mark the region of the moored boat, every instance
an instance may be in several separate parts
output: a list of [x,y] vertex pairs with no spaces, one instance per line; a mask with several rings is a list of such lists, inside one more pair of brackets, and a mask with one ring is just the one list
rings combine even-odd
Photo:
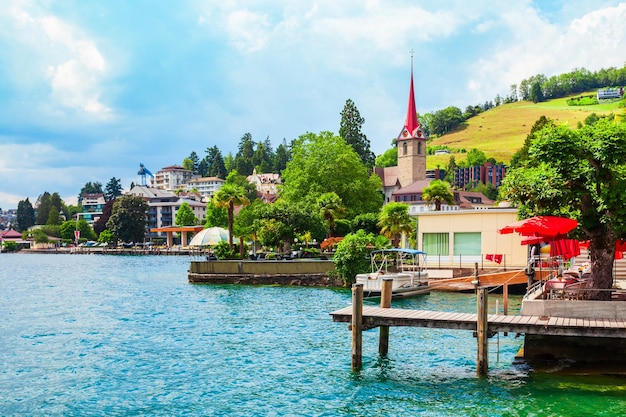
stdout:
[[364,298],[373,298],[381,296],[383,282],[384,278],[392,278],[392,298],[404,298],[429,293],[428,273],[426,267],[426,253],[415,249],[407,249],[395,248],[372,251],[370,255],[371,263],[371,273],[356,274],[356,284],[363,284]]

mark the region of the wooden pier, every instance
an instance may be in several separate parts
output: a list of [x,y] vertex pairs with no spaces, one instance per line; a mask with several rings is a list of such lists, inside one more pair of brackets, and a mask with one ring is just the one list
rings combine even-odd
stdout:
[[483,287],[476,288],[477,296],[477,313],[464,313],[390,308],[391,292],[391,285],[383,286],[383,293],[381,297],[381,307],[363,306],[363,284],[354,284],[352,288],[352,305],[330,313],[334,322],[349,322],[352,335],[352,370],[360,370],[362,361],[362,331],[377,327],[381,329],[380,335],[379,354],[384,357],[387,353],[389,333],[388,328],[396,326],[437,328],[474,331],[477,336],[477,375],[486,375],[488,367],[488,338],[497,332],[505,332],[557,336],[574,336],[598,338],[613,338],[626,339],[626,320],[610,319],[594,319],[555,317],[508,315],[487,315],[487,289]]

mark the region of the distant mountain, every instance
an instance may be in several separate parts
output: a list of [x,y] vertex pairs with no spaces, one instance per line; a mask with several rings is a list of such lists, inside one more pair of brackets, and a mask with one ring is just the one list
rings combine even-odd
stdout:
[[[449,146],[451,154],[441,155],[428,155],[427,160],[427,169],[434,169],[438,165],[443,168],[448,164],[450,156],[454,156],[457,162],[465,160],[466,153],[459,152],[461,149],[470,150],[476,148],[484,152],[488,158],[493,157],[499,162],[509,163],[512,156],[523,144],[525,139],[534,123],[543,115],[560,123],[566,123],[573,127],[577,126],[578,122],[584,123],[585,119],[593,112],[599,115],[612,113],[626,117],[626,109],[618,107],[625,101],[585,106],[568,106],[566,101],[569,97],[538,103],[522,101],[498,106],[469,119],[456,130],[428,142],[428,146]],[[582,95],[595,95],[595,90]]]

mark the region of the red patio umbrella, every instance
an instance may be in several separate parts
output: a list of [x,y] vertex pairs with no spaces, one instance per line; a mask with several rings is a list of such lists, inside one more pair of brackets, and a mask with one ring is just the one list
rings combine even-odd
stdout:
[[562,237],[577,227],[578,223],[573,219],[554,216],[536,216],[509,224],[498,230],[499,234],[507,234],[516,232],[523,236],[529,236],[546,238],[548,240],[552,240],[558,237]]

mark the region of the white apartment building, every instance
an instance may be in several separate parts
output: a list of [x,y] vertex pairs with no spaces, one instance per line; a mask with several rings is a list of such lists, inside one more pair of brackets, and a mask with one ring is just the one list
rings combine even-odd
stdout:
[[225,180],[221,179],[217,177],[201,177],[192,179],[187,182],[186,187],[187,191],[196,190],[202,196],[202,200],[206,202],[225,184]]
[[185,189],[187,182],[199,176],[194,175],[192,171],[188,170],[181,166],[175,165],[165,167],[156,173],[154,179],[154,183],[156,188],[170,191],[174,191],[180,189]]

